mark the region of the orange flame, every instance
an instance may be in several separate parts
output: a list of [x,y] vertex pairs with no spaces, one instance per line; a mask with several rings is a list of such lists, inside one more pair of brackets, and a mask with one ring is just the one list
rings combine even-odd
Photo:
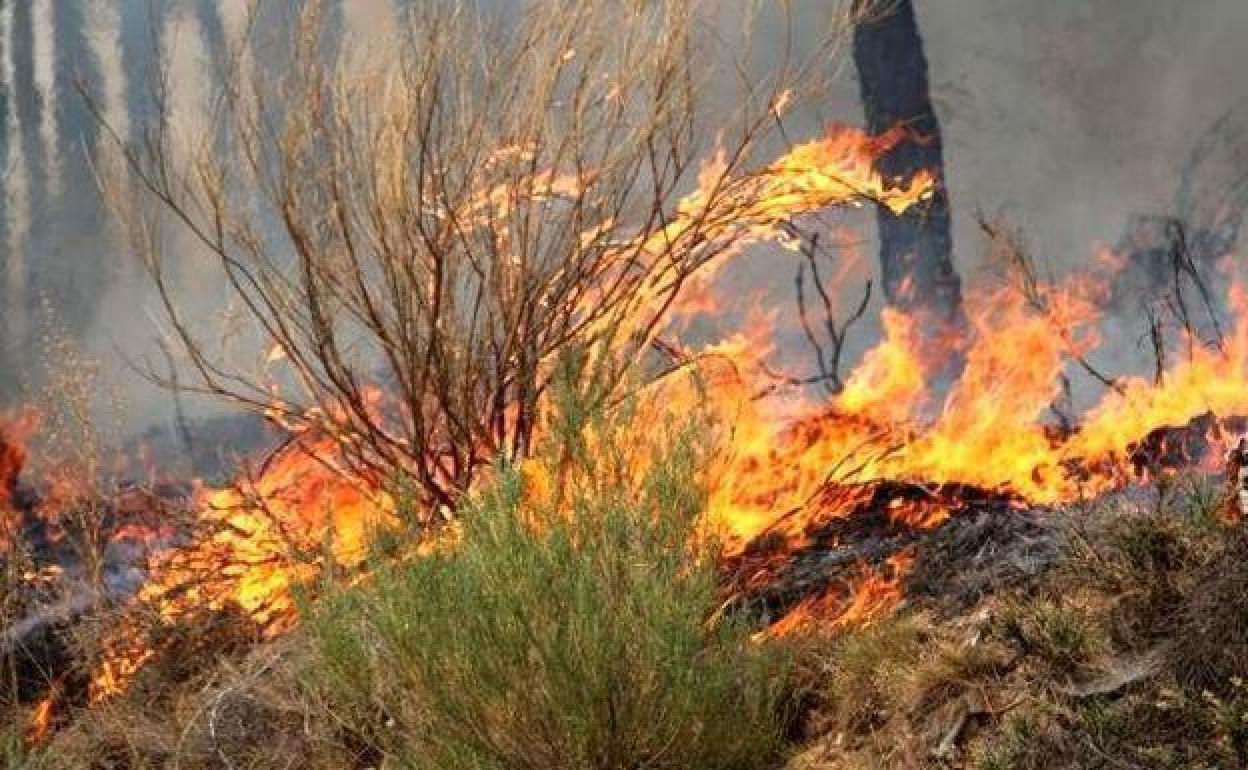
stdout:
[[45,743],[51,732],[57,698],[57,694],[55,690],[42,699],[35,707],[31,713],[29,720],[23,734],[23,740],[27,746],[36,746]]
[[[1180,425],[1209,410],[1220,416],[1248,415],[1248,300],[1236,289],[1231,301],[1239,319],[1222,352],[1197,347],[1158,383],[1126,379],[1091,410],[1073,435],[1057,435],[1045,419],[1073,357],[1089,354],[1100,343],[1096,330],[1107,274],[1122,263],[1108,258],[1091,274],[1037,288],[1034,298],[1006,289],[968,294],[969,327],[956,349],[966,366],[940,403],[933,403],[938,365],[922,347],[917,320],[891,310],[883,311],[883,340],[863,356],[839,393],[821,402],[775,386],[767,364],[778,314],[754,313],[744,331],[697,349],[677,350],[680,369],[645,391],[657,415],[704,410],[712,416],[721,446],[705,470],[709,498],[706,525],[729,540],[728,554],[736,554],[762,532],[780,535],[799,548],[815,523],[846,517],[861,499],[851,484],[884,480],[967,484],[1044,504],[1073,500],[1120,485],[1129,449],[1159,426]],[[330,443],[307,440],[278,456],[262,474],[235,489],[204,492],[200,507],[211,533],[163,560],[141,598],[173,622],[189,609],[239,605],[273,634],[294,623],[292,587],[315,576],[328,560],[351,567],[361,564],[375,531],[397,526],[396,506],[377,481],[339,466]],[[688,276],[676,244],[697,228],[702,238],[725,239],[734,254],[743,243],[779,237],[792,217],[863,199],[902,212],[930,195],[933,179],[922,173],[903,187],[891,186],[874,168],[875,160],[905,137],[900,130],[875,138],[844,128],[795,149],[756,173],[733,177],[721,157],[703,167],[699,189],[681,201],[663,232],[619,249],[620,265],[639,258],[652,260],[652,269],[630,310],[631,333],[648,329],[651,343],[672,321],[716,310],[713,281],[723,258],[708,262]],[[895,608],[912,557],[903,554],[877,571],[866,566],[858,583],[805,602],[772,629],[780,635],[816,621],[842,624],[868,622]],[[890,520],[918,528],[938,527],[950,514],[950,504],[898,502],[887,511]],[[101,674],[98,693],[115,692],[151,652],[143,650]],[[529,187],[531,195],[570,195],[577,181],[547,173]],[[512,190],[491,190],[473,205],[497,211],[511,205]],[[732,221],[703,222],[717,195],[734,202]],[[668,307],[673,277],[687,281],[689,302]],[[530,494],[550,495],[549,478],[529,473]]]
[[903,598],[903,581],[913,562],[913,554],[903,552],[890,557],[880,570],[864,565],[859,579],[844,591],[834,589],[802,602],[767,630],[767,635],[777,638],[791,635],[829,621],[833,627],[858,626],[868,625],[892,613]]
[[[190,548],[177,551],[155,567],[159,579],[147,583],[139,598],[158,608],[164,617],[173,619],[186,610],[221,609],[231,603],[243,608],[272,635],[282,632],[293,622],[294,602],[289,589],[315,575],[329,558],[338,567],[354,568],[364,560],[375,532],[396,526],[393,500],[375,484],[369,484],[336,462],[332,442],[324,441],[313,445],[297,444],[278,454],[260,476],[231,488],[205,492],[200,507],[208,535]],[[203,575],[214,577],[205,583]]]

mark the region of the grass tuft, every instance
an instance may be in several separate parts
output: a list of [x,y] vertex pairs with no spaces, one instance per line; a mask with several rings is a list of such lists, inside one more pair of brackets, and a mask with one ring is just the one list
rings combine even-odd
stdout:
[[775,649],[750,642],[750,630],[734,620],[714,617],[717,595],[713,548],[690,545],[690,534],[703,510],[704,493],[697,479],[701,450],[692,431],[675,430],[641,444],[622,440],[618,423],[565,410],[566,420],[539,458],[523,468],[508,467],[464,509],[462,543],[451,551],[381,569],[367,585],[339,591],[312,608],[308,626],[320,652],[319,683],[342,722],[402,768],[756,768],[777,755],[783,740],[784,656]]

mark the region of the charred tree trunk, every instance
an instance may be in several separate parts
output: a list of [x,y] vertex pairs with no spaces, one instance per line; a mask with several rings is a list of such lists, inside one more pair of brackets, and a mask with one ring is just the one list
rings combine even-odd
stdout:
[[936,323],[957,324],[962,320],[961,285],[953,264],[950,212],[945,180],[941,130],[930,99],[927,63],[911,0],[857,0],[853,52],[867,128],[873,134],[881,134],[899,124],[907,125],[914,138],[899,145],[879,161],[878,168],[886,178],[909,179],[925,168],[935,175],[935,190],[927,205],[896,215],[883,206],[877,210],[883,288],[889,304],[908,311],[919,311]]

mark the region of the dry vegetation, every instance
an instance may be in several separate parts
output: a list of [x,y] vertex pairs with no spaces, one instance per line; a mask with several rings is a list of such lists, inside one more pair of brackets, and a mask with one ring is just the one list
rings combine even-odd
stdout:
[[[315,606],[309,628],[321,657],[315,681],[353,735],[398,766],[420,768],[753,768],[776,761],[783,741],[785,664],[780,649],[751,642],[752,629],[739,619],[714,616],[719,599],[717,567],[712,542],[689,547],[689,534],[705,511],[705,492],[697,481],[705,450],[697,423],[639,438],[627,410],[611,418],[574,416],[523,471],[553,479],[554,490],[537,496],[516,469],[509,469],[464,511],[463,545],[453,551],[378,570],[365,588],[342,591]],[[633,464],[640,441],[645,468]]]
[[[614,422],[582,413],[522,471],[507,469],[467,505],[463,546],[398,564],[381,555],[372,580],[325,583],[329,596],[305,604],[306,625],[280,642],[256,645],[239,618],[198,623],[118,699],[83,711],[42,750],[24,755],[15,736],[8,737],[9,768],[320,767],[448,767],[929,768],[1023,770],[1057,767],[1219,768],[1243,766],[1248,756],[1248,626],[1243,622],[1248,538],[1220,517],[1221,493],[1201,477],[1183,477],[1151,499],[1125,497],[1056,513],[1050,523],[1062,543],[1058,558],[1034,577],[971,600],[919,592],[897,615],[862,628],[810,630],[781,642],[756,637],[738,619],[722,617],[712,552],[687,548],[686,532],[705,498],[697,480],[699,430],[638,434],[627,410]],[[587,441],[649,442],[647,469],[639,473],[627,452],[585,451]],[[533,497],[519,478],[535,469],[563,478],[563,494]]]
[[[784,60],[756,74],[743,62],[726,80],[738,88],[727,114],[704,95],[722,89],[705,47],[723,44],[690,2],[620,3],[549,1],[484,17],[473,4],[417,4],[394,46],[364,50],[369,41],[337,41],[321,2],[293,4],[289,47],[260,67],[252,47],[236,49],[207,126],[160,120],[100,167],[108,193],[163,299],[169,349],[181,354],[184,371],[166,384],[223,398],[275,420],[299,436],[329,437],[359,476],[415,499],[400,509],[419,521],[461,510],[461,497],[493,463],[514,463],[532,454],[539,412],[557,374],[590,399],[587,413],[618,404],[670,307],[697,269],[739,246],[753,218],[750,174],[811,72]],[[512,529],[505,548],[484,529],[460,561],[425,577],[455,586],[479,552],[529,554],[528,580],[499,607],[481,607],[482,634],[497,633],[495,610],[524,615],[562,593],[539,593],[554,556],[567,557],[569,591],[636,567],[626,557],[667,567],[610,589],[606,607],[584,608],[583,631],[602,630],[552,650],[568,675],[550,701],[503,713],[491,739],[516,744],[511,753],[474,758],[467,745],[438,745],[419,732],[379,742],[375,717],[343,691],[343,681],[379,681],[411,671],[419,660],[398,656],[396,669],[349,670],[334,688],[325,648],[292,639],[293,654],[258,646],[247,620],[212,611],[180,630],[156,626],[144,633],[174,633],[119,700],[69,706],[72,718],[44,751],[21,749],[27,707],[4,708],[16,727],[3,733],[5,761],[15,767],[371,766],[383,755],[425,766],[506,766],[556,754],[569,766],[749,766],[779,750],[779,690],[772,656],[749,647],[746,630],[729,617],[716,622],[714,568],[682,546],[695,511],[685,479],[658,479],[664,495],[630,511],[620,497],[586,503],[583,522],[536,540]],[[176,289],[188,259],[204,281],[221,280],[255,333],[255,346],[198,325]],[[82,480],[101,477],[89,412],[73,392],[57,435],[74,450]],[[94,586],[101,585],[99,508],[74,505],[69,529]],[[70,675],[85,677],[99,657],[98,625],[88,617],[55,644],[83,651]],[[568,702],[593,672],[575,668],[587,642],[601,643],[601,705]],[[425,662],[447,669],[481,660],[478,638]],[[443,719],[496,717],[498,704],[451,701]],[[504,638],[495,651],[517,653],[510,675],[519,676],[531,652]],[[658,516],[653,541],[630,542],[639,518]],[[499,499],[496,512],[470,508],[484,524],[519,510]],[[158,113],[170,118],[171,83],[156,87]],[[614,524],[598,533],[609,542],[586,542],[599,513]],[[674,732],[655,744],[655,715],[665,715]],[[357,623],[385,618],[365,610],[380,597],[365,594]],[[15,549],[2,562],[15,581],[23,565]],[[648,664],[653,669],[633,693],[624,685]],[[750,48],[748,29],[731,43]],[[21,613],[5,601],[5,620]],[[844,20],[830,13],[830,32]]]
[[[590,351],[583,379],[619,383],[621,370],[643,359],[657,326],[696,269],[737,246],[750,211],[739,186],[780,124],[783,106],[809,87],[813,70],[782,59],[756,74],[742,58],[735,73],[714,65],[708,47],[750,46],[748,29],[723,42],[687,0],[627,4],[552,0],[486,13],[471,3],[417,3],[396,41],[336,41],[322,2],[297,3],[287,57],[260,65],[249,50],[238,50],[209,124],[201,130],[163,123],[151,128],[140,147],[122,147],[130,174],[112,182],[114,200],[163,297],[171,344],[186,360],[181,386],[227,399],[298,429],[311,427],[335,438],[358,471],[389,481],[399,472],[414,481],[427,511],[450,506],[495,457],[519,458],[528,450],[556,352],[572,346]],[[174,232],[192,236],[196,275],[223,281],[260,343],[246,353],[193,325],[176,291],[175,263],[165,255]],[[727,83],[734,92],[730,108],[711,103]],[[677,205],[701,181],[703,193],[695,205]],[[829,41],[844,19],[834,8],[829,12]],[[830,51],[821,46],[813,59],[821,69]],[[713,149],[722,162],[705,173]],[[157,93],[163,109],[168,82]]]
[[1200,477],[1182,477],[1150,501],[1120,499],[1063,512],[1059,524],[1064,545],[1060,559],[1036,580],[991,594],[968,608],[947,600],[927,601],[877,626],[848,632],[814,646],[813,667],[802,679],[814,682],[815,697],[806,728],[814,743],[791,764],[794,768],[969,767],[979,770],[1038,770],[1042,768],[1241,768],[1248,759],[1248,657],[1244,656],[1245,535],[1220,518],[1221,492]]
[[[698,479],[706,426],[695,419],[668,431],[637,433],[637,417],[627,407],[608,417],[587,407],[584,395],[564,401],[560,425],[523,469],[499,467],[496,479],[465,503],[462,544],[398,564],[379,552],[376,568],[363,584],[326,576],[320,598],[305,605],[306,625],[277,644],[259,645],[245,634],[246,620],[220,616],[195,624],[138,677],[124,697],[87,708],[45,748],[24,756],[14,741],[8,766],[119,768],[195,767],[752,768],[779,764],[791,710],[788,648],[753,641],[753,629],[737,618],[721,616],[715,544],[708,539],[691,548],[688,535],[703,510],[706,495]],[[543,474],[553,482],[538,496],[521,476]],[[645,442],[645,467],[636,467],[637,442]]]

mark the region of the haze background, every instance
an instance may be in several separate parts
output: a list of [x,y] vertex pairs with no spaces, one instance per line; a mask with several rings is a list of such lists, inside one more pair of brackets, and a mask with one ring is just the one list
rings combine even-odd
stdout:
[[[1059,269],[1084,264],[1097,243],[1116,243],[1131,212],[1169,212],[1182,166],[1198,137],[1220,116],[1242,105],[1242,73],[1248,71],[1248,4],[1238,0],[1140,0],[1094,3],[1023,0],[916,0],[929,61],[934,100],[943,125],[958,263],[965,278],[977,265],[984,247],[972,217],[977,209],[1003,214],[1022,229],[1036,254]],[[0,373],[0,404],[13,402],[40,379],[40,323],[49,315],[121,381],[135,405],[135,426],[167,420],[172,412],[168,395],[138,384],[121,366],[121,358],[153,353],[159,314],[141,270],[112,236],[92,182],[88,160],[99,137],[73,85],[78,77],[99,95],[112,123],[132,137],[155,115],[147,96],[157,55],[165,57],[174,78],[176,120],[196,121],[211,89],[214,62],[228,36],[236,33],[245,1],[237,0],[0,0],[0,155],[4,162],[3,279],[5,373]],[[836,78],[825,100],[798,122],[813,129],[829,120],[861,124],[854,72],[845,46],[842,60],[826,64]],[[373,38],[386,28],[402,0],[343,0],[338,10],[343,27]],[[738,268],[733,279],[742,291],[762,291],[791,302],[791,271],[759,259]],[[810,45],[838,4],[832,0],[800,0],[794,4],[798,45]],[[181,284],[187,301],[209,314],[226,296],[189,266]],[[716,0],[718,22],[730,25],[743,12],[742,0]],[[874,218],[860,215],[848,220],[870,240]],[[765,18],[760,40],[781,40],[776,21]],[[855,341],[855,351],[873,341],[869,326]],[[864,243],[863,253],[874,262],[874,244]]]

